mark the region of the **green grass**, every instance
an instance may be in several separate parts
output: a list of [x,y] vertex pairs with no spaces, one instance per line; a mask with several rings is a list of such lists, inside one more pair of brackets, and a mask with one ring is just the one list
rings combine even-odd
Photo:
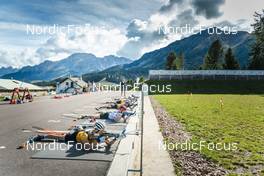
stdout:
[[[194,94],[192,95],[182,94],[180,95],[155,95],[154,98],[160,102],[163,107],[174,117],[185,126],[186,130],[192,134],[192,142],[197,142],[204,140],[208,142],[221,143],[237,143],[238,150],[234,151],[223,151],[209,150],[205,147],[201,152],[205,157],[219,164],[227,169],[232,170],[238,167],[242,167],[247,168],[253,165],[257,165],[259,164],[264,166],[264,95],[249,95],[209,94],[211,95],[203,94]],[[220,102],[221,97],[223,100],[223,108],[220,107]]]
[[3,101],[4,99],[4,97],[2,96],[0,96],[0,101]]

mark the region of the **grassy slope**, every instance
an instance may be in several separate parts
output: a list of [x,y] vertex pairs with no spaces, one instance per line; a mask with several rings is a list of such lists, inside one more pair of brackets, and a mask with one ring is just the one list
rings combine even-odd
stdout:
[[[205,140],[209,142],[221,142],[225,143],[232,142],[230,143],[237,142],[239,150],[235,151],[210,151],[206,149],[202,150],[202,153],[208,158],[218,163],[228,169],[234,169],[239,166],[245,167],[246,168],[251,165],[255,165],[259,164],[264,165],[264,96],[258,95],[203,95],[199,94],[195,95],[156,95],[155,97],[166,109],[173,116],[179,121],[184,124],[187,130],[192,133],[193,141]],[[224,105],[222,111],[220,107],[220,98],[223,98]]]

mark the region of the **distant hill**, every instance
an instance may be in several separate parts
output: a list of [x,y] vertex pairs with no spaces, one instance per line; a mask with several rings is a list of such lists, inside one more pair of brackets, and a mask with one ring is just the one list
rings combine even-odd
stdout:
[[0,77],[6,74],[14,73],[14,72],[18,71],[18,69],[11,67],[1,67],[0,70]]
[[246,67],[249,61],[250,48],[254,41],[255,40],[253,36],[247,32],[241,31],[234,35],[209,35],[207,31],[202,31],[202,33],[196,34],[188,37],[181,40],[176,41],[163,48],[158,49],[154,51],[146,53],[139,59],[129,64],[126,64],[122,66],[117,66],[107,69],[95,74],[96,73],[85,74],[83,79],[90,80],[99,80],[105,77],[107,80],[114,81],[118,81],[123,78],[135,78],[139,76],[147,76],[148,70],[153,69],[164,69],[167,56],[169,52],[174,51],[177,53],[183,52],[185,58],[184,67],[186,69],[198,69],[203,64],[203,60],[206,53],[207,53],[208,49],[212,42],[218,39],[222,42],[224,49],[231,47],[242,68]]
[[123,57],[117,57],[112,55],[103,57],[101,58],[96,56],[92,54],[82,53],[75,53],[68,57],[59,61],[46,61],[40,64],[33,66],[27,66],[22,68],[16,72],[4,75],[2,78],[13,78],[18,80],[29,81],[33,81],[40,80],[44,81],[51,80],[69,75],[69,74],[79,76],[85,73],[96,72],[106,69],[110,67],[122,64],[126,64],[132,61],[128,59]]

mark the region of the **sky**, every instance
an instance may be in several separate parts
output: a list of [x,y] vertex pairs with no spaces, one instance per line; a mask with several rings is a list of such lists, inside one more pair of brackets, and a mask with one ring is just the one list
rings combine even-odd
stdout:
[[140,58],[143,54],[165,46],[174,41],[187,37],[191,33],[175,32],[163,32],[161,27],[183,27],[187,25],[194,27],[200,26],[209,27],[215,26],[220,27],[234,27],[238,30],[251,31],[251,24],[254,22],[253,15],[255,11],[261,12],[264,4],[262,0],[173,0],[95,0],[28,0],[24,1],[18,0],[0,0],[0,65],[5,67],[10,66],[19,68],[25,66],[38,64],[46,60],[56,61],[65,58],[74,53],[91,53],[99,57],[110,55],[115,55],[129,58],[134,60]]

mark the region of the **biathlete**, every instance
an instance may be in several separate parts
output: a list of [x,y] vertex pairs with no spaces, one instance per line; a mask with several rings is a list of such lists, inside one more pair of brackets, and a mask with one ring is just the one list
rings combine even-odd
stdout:
[[119,136],[119,134],[115,134],[107,133],[105,130],[105,124],[99,121],[94,124],[94,125],[93,129],[87,130],[82,129],[84,128],[77,127],[67,132],[50,130],[38,130],[37,133],[42,133],[40,134],[30,138],[27,142],[19,146],[17,149],[20,149],[25,148],[28,143],[38,142],[42,142],[46,140],[55,140],[59,142],[63,142],[68,143],[70,142],[77,143],[94,146],[94,145],[103,146],[107,148],[105,149],[110,149],[111,146],[116,140]]

